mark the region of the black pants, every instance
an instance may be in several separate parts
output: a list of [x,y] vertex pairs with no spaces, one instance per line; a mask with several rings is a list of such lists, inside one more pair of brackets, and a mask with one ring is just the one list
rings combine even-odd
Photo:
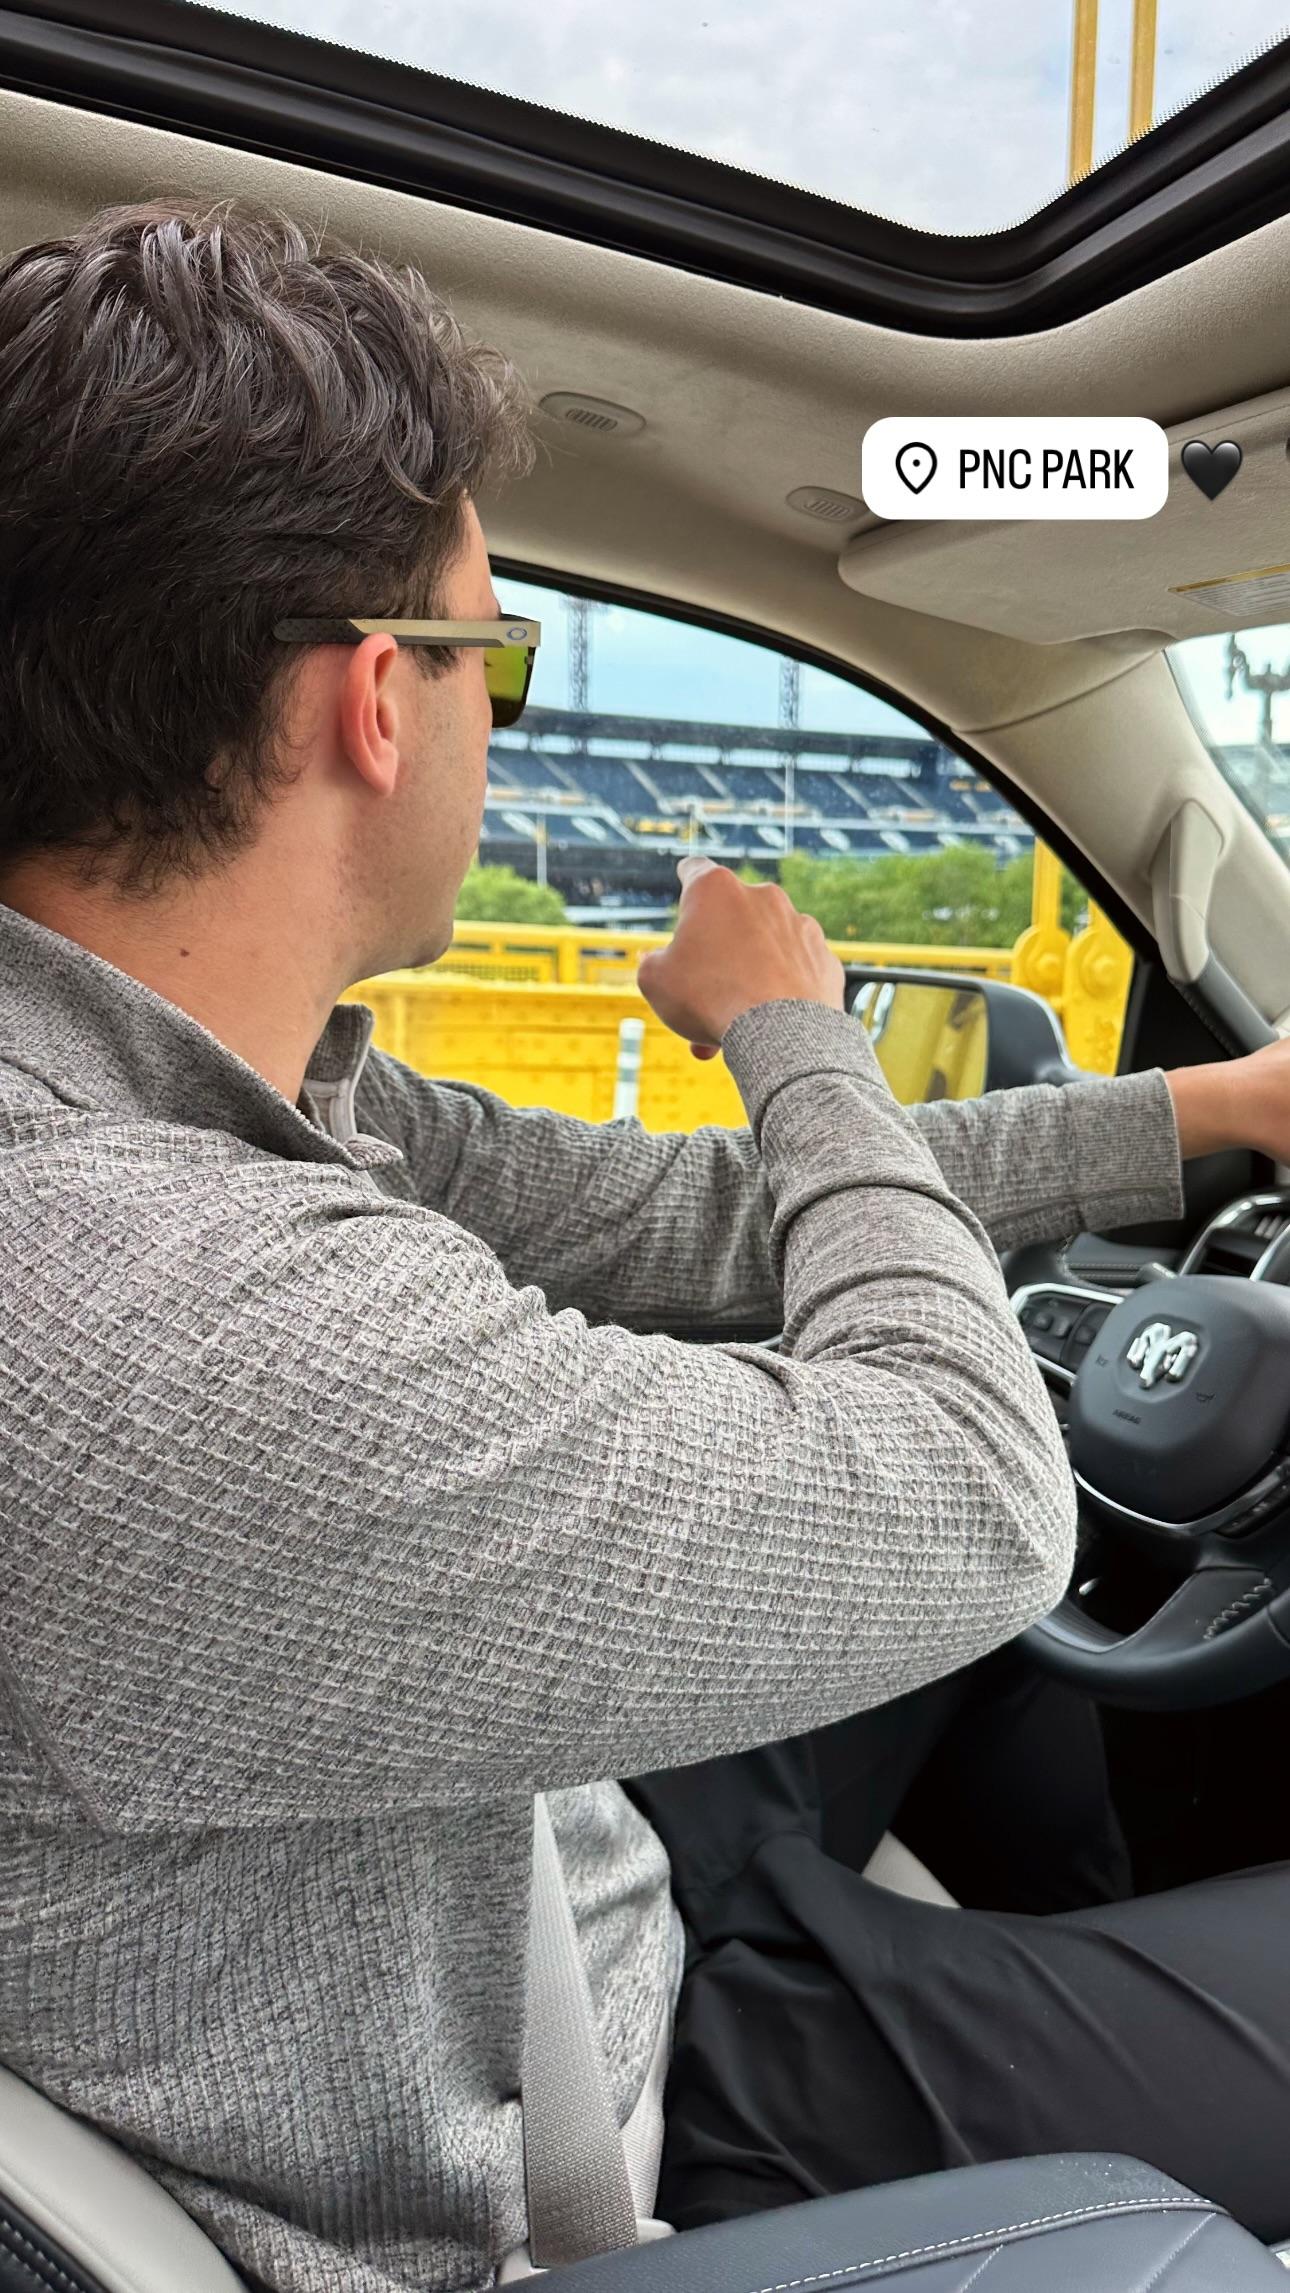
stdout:
[[[1007,1650],[894,1704],[772,1746],[633,1779],[624,1786],[667,1845],[688,1949],[665,2099],[665,2139],[656,2212],[680,2229],[915,2173],[1009,2156],[1084,2149],[1125,2152],[1180,2178],[1268,2240],[1290,2237],[1290,1864],[1129,1900],[1129,1863],[1108,1795],[1100,1733],[1094,1709]],[[947,1910],[898,1897],[859,1876],[882,1832],[892,1826],[968,1909]]]

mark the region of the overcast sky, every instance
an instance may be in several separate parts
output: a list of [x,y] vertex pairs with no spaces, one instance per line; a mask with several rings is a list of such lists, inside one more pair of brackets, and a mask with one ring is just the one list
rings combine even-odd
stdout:
[[[590,701],[596,710],[765,726],[778,721],[779,654],[768,648],[617,605],[597,607],[591,621]],[[1239,689],[1229,701],[1224,694],[1226,639],[1205,636],[1179,649],[1190,701],[1204,721],[1208,738],[1220,743],[1246,743],[1258,738],[1261,699]],[[568,612],[560,593],[500,576],[497,591],[505,608],[538,618],[543,630],[530,693],[535,705],[568,707]],[[799,722],[811,730],[901,732],[909,722],[897,711],[828,672],[807,668],[802,671]],[[1246,632],[1241,639],[1253,669],[1290,672],[1290,625]],[[1290,694],[1274,701],[1274,735],[1290,741]]]
[[[932,229],[962,233],[998,230],[1032,212],[1062,189],[1066,157],[1072,0],[867,0],[839,8],[805,8],[784,0],[555,0],[502,16],[405,0],[250,0],[227,11],[308,33],[646,135]],[[592,652],[592,705],[763,723],[777,719],[778,659],[746,645],[613,609],[595,618]],[[1157,118],[1290,31],[1290,0],[1158,0]],[[1132,0],[1100,0],[1096,157],[1105,158],[1125,142]],[[1187,653],[1195,692],[1218,740],[1254,738],[1258,704],[1222,696],[1222,639],[1197,641]],[[801,722],[818,728],[892,730],[893,713],[835,680],[810,671],[803,676]],[[564,610],[548,594],[506,582],[504,603],[544,616],[546,627],[532,698],[562,706],[568,699]],[[1290,627],[1267,631],[1258,658],[1290,663]],[[1277,732],[1290,738],[1290,697],[1277,708]]]
[[[861,0],[848,6],[807,8],[786,0],[554,0],[502,14],[402,0],[257,0],[228,10],[542,103],[832,195],[871,211],[951,232],[994,231],[1020,219],[1061,190],[1066,160],[1072,0]],[[1290,28],[1290,0],[1159,0],[1157,115],[1183,102]],[[1098,157],[1118,149],[1127,133],[1127,66],[1132,0],[1100,0]]]

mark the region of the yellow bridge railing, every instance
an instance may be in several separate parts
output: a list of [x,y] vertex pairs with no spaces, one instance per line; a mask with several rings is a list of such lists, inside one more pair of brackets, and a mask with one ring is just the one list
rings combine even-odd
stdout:
[[[435,966],[369,979],[348,992],[373,1007],[378,1045],[424,1073],[481,1084],[516,1105],[542,1105],[598,1122],[613,1115],[622,1020],[641,1021],[638,1115],[648,1129],[690,1130],[708,1122],[740,1127],[747,1119],[737,1088],[720,1058],[698,1062],[647,1006],[634,981],[641,954],[667,943],[669,934],[459,922],[451,946]],[[1031,924],[1011,949],[830,941],[843,963],[944,970],[974,977],[1011,981],[1043,996],[1060,1016],[1073,1062],[1089,1071],[1114,1073],[1132,964],[1131,951],[1098,908],[1090,908],[1086,926],[1073,936],[1060,925],[1060,863],[1037,845]]]

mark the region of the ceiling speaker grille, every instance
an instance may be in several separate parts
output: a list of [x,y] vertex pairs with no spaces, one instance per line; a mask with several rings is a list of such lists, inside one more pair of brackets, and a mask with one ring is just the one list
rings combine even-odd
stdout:
[[835,524],[850,523],[869,514],[863,500],[827,488],[805,486],[793,490],[786,498],[788,505],[805,514]]
[[645,428],[644,418],[634,411],[613,403],[571,392],[554,392],[546,394],[539,402],[541,410],[557,421],[601,434],[631,435]]

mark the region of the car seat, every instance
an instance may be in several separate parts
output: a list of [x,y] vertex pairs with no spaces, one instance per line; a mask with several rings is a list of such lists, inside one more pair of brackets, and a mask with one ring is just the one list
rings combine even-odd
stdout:
[[[963,2293],[989,2269],[993,2293],[1031,2293],[1038,2282],[1056,2293],[1137,2293],[1148,2284],[1176,2293],[1255,2293],[1287,2282],[1271,2252],[1204,2199],[1140,2162],[1112,2156],[1080,2154],[969,2167],[814,2200],[637,2244],[544,2272],[561,2293],[750,2293],[750,2288],[809,2284],[812,2293],[856,2293],[857,2286],[900,2282],[900,2293]],[[246,2293],[244,2281],[194,2220],[127,2151],[8,2070],[0,2067],[0,2293]],[[890,1838],[883,1842],[867,1874],[898,1892],[947,1903],[951,1900],[917,1860]]]

